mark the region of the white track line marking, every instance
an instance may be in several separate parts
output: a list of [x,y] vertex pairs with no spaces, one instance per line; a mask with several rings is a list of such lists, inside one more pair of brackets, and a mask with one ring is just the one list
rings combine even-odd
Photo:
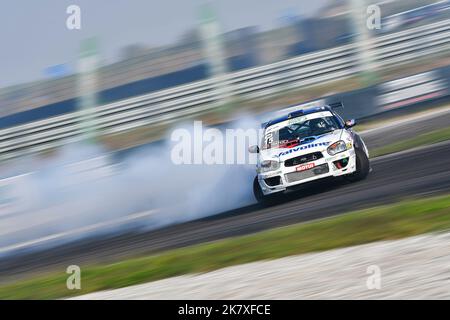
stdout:
[[420,114],[414,115],[410,117],[393,121],[376,127],[374,128],[359,132],[360,134],[365,135],[371,134],[393,127],[404,124],[407,124],[419,122],[426,120],[432,119],[440,116],[444,114],[450,113],[450,106],[448,106],[448,107],[424,114]]

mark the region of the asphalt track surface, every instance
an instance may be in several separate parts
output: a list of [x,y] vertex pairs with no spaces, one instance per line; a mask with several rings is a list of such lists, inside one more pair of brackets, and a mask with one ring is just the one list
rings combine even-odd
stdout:
[[[171,226],[152,231],[124,234],[102,238],[88,239],[42,251],[12,256],[0,260],[0,282],[8,282],[21,277],[53,270],[63,271],[68,265],[76,264],[81,267],[95,263],[113,262],[122,259],[191,245],[235,236],[248,234],[276,227],[323,218],[377,205],[395,202],[402,199],[448,193],[450,189],[450,141],[435,145],[373,159],[372,164],[373,171],[366,180],[356,183],[349,183],[342,179],[321,182],[309,185],[298,192],[288,195],[281,204],[268,208],[261,208],[256,205],[246,207],[198,220]],[[415,122],[375,131],[364,138],[369,147],[384,136],[386,140],[396,134],[413,137],[425,124]],[[426,124],[435,128],[449,126],[441,116],[426,120]]]

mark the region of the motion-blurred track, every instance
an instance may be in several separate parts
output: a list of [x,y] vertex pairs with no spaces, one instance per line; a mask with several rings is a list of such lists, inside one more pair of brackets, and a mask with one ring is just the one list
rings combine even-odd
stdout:
[[[94,263],[115,261],[123,258],[201,243],[238,235],[242,235],[289,224],[322,218],[376,205],[388,203],[409,197],[445,193],[450,190],[450,141],[440,144],[399,153],[378,158],[372,160],[372,171],[367,180],[353,184],[340,180],[315,184],[299,192],[286,197],[286,201],[274,207],[261,209],[255,205],[223,213],[207,218],[171,226],[158,230],[129,234],[123,234],[104,238],[88,239],[44,251],[13,256],[0,260],[0,282],[8,281],[18,276],[56,269],[63,270],[70,264],[84,265]],[[413,133],[420,125],[416,123],[412,125],[398,126],[389,130]],[[368,135],[365,139],[370,148],[370,143],[382,135],[390,137],[385,130]],[[443,117],[449,117],[448,113],[430,121],[439,121],[444,127],[448,122],[442,122]]]
[[61,247],[47,251],[9,258],[0,262],[0,274],[2,278],[24,273],[35,272],[51,267],[64,266],[74,263],[81,265],[91,262],[110,261],[128,256],[186,246],[194,244],[233,236],[246,234],[298,222],[321,218],[383,203],[391,202],[401,198],[446,192],[450,191],[450,143],[444,143],[416,151],[379,158],[372,162],[373,171],[367,180],[354,184],[343,182],[317,184],[304,191],[289,197],[287,202],[271,208],[260,209],[254,205],[197,221],[190,222],[140,234],[128,234],[105,239],[95,239]]

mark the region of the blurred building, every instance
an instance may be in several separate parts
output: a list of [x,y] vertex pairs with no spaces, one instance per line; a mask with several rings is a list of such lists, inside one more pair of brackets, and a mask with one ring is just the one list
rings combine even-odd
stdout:
[[[225,57],[227,70],[231,72],[279,61],[294,56],[334,47],[351,42],[354,36],[349,15],[347,0],[331,1],[314,16],[305,18],[293,15],[286,19],[282,25],[273,30],[261,31],[256,27],[238,29],[224,34]],[[99,92],[99,103],[103,104],[176,86],[204,79],[208,76],[208,67],[202,53],[202,45],[196,28],[186,31],[175,45],[153,48],[140,44],[129,45],[120,51],[120,60],[114,63],[102,66],[98,72]],[[76,75],[67,75],[8,88],[0,89],[0,128],[74,111],[76,107]],[[382,2],[383,15],[392,15],[437,2],[430,0],[399,0]],[[428,19],[436,19],[448,16],[450,10],[439,10],[439,15],[424,15]],[[429,23],[420,19],[416,19],[415,23]]]

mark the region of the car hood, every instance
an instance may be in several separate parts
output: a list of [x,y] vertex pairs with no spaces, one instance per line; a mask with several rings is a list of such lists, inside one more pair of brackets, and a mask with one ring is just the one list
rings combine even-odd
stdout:
[[324,151],[333,143],[341,139],[343,131],[342,129],[340,130],[336,130],[328,134],[316,137],[315,139],[309,140],[297,146],[289,148],[275,148],[261,151],[260,156],[261,161],[268,160],[274,160],[282,162],[293,157],[320,151]]

